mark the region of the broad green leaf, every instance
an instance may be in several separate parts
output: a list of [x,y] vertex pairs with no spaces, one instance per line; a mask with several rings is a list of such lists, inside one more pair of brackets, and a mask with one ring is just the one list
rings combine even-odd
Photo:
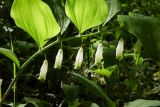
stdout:
[[69,18],[74,24],[76,26],[80,33],[82,33],[88,29],[92,28],[93,27],[97,26],[103,23],[104,23],[105,19],[107,18],[108,12],[108,8],[107,3],[103,0],[66,0],[65,9],[66,14]]
[[52,10],[53,13],[61,28],[61,34],[65,33],[64,32],[68,27],[70,23],[70,21],[67,17],[65,13],[65,10],[63,5],[63,1],[61,0],[45,0],[45,2],[49,5]]
[[76,100],[76,98],[78,94],[79,86],[77,85],[72,85],[62,84],[62,86],[61,86],[65,95],[67,102],[68,100],[69,105],[73,105]]
[[76,77],[79,81],[81,83],[89,89],[89,91],[98,96],[105,99],[107,102],[109,107],[116,107],[115,103],[105,94],[98,84],[97,84],[93,81],[91,81],[88,79],[79,74],[75,73],[71,73],[75,76],[76,76]]
[[92,71],[95,72],[98,74],[100,74],[104,76],[109,77],[112,73],[112,72],[106,69],[99,69]]
[[50,10],[49,6],[42,1],[40,0],[14,0],[11,10],[11,16],[14,20],[17,26],[21,28],[27,32],[36,42],[39,46],[41,48],[45,45],[48,40],[49,39],[55,36],[60,32],[60,28],[53,15],[51,10]]
[[18,59],[14,53],[10,50],[5,48],[0,48],[0,54],[2,54],[9,58],[10,59],[15,63],[18,68],[20,68],[20,64]]
[[122,27],[126,28],[126,30],[138,38],[142,44],[146,53],[151,57],[154,58],[158,58],[160,53],[160,24],[159,24],[160,22],[158,18],[150,17],[146,16],[142,16],[138,15],[139,16],[134,15],[134,16],[123,15],[119,15],[118,18],[119,22]]
[[105,25],[109,20],[110,22],[110,19],[116,15],[120,10],[120,7],[119,0],[106,0],[107,4],[108,2],[108,6],[109,10],[108,8],[109,12],[108,16],[104,24]]
[[130,102],[123,107],[159,107],[160,105],[160,101],[156,100],[147,100],[139,99],[137,100],[136,100],[132,102]]

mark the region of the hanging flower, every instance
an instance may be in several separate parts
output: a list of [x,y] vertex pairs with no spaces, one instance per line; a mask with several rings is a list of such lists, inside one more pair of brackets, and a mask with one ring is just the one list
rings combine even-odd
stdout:
[[38,79],[42,81],[45,81],[46,80],[46,76],[48,69],[48,61],[45,59],[42,65],[40,70],[40,74]]
[[62,65],[63,57],[63,50],[61,49],[60,48],[56,56],[54,67],[56,69],[60,69]]
[[124,40],[125,39],[121,38],[118,43],[116,50],[116,57],[117,59],[121,59],[123,56],[124,44]]
[[80,69],[83,61],[83,48],[81,47],[78,52],[76,58],[74,69]]
[[93,64],[97,64],[101,63],[102,59],[103,61],[103,46],[101,42],[98,46],[95,56],[95,63]]

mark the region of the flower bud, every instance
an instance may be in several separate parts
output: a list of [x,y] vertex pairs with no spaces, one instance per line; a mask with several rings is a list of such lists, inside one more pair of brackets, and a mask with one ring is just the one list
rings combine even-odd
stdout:
[[117,59],[121,59],[123,56],[124,44],[124,40],[125,39],[121,38],[118,43],[116,50],[116,57]]
[[98,46],[95,56],[95,63],[93,64],[97,64],[101,63],[101,62],[103,58],[103,46],[101,42]]
[[42,65],[40,70],[40,74],[38,79],[43,81],[46,80],[46,76],[48,69],[48,61],[45,59]]
[[61,49],[60,48],[56,56],[54,67],[56,69],[60,69],[62,65],[63,57],[63,50]]
[[76,58],[74,69],[80,69],[83,61],[83,48],[81,47],[78,52]]

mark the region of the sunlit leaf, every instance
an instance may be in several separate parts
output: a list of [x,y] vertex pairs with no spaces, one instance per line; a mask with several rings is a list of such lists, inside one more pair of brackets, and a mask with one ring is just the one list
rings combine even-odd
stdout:
[[137,100],[136,100],[132,102],[130,102],[123,107],[156,107],[160,106],[160,101],[156,100],[147,100],[139,99]]
[[110,19],[116,15],[120,10],[120,7],[119,0],[106,0],[106,1],[108,4],[109,10],[108,8],[109,12],[108,16],[104,24],[106,24],[109,20],[110,22]]
[[0,54],[2,54],[9,58],[10,59],[15,63],[18,68],[20,68],[20,64],[19,61],[16,56],[11,50],[4,48],[0,48]]
[[105,99],[107,102],[109,107],[116,107],[115,103],[105,94],[98,84],[97,84],[93,81],[91,81],[88,79],[79,74],[75,73],[71,73],[75,76],[76,76],[76,77],[79,81],[81,83],[89,89],[89,91],[98,96]]
[[104,76],[109,77],[112,73],[112,72],[106,69],[98,69],[93,71],[96,72],[98,74],[100,74]]
[[14,0],[11,10],[11,16],[14,20],[17,26],[21,28],[27,32],[36,42],[41,48],[44,46],[48,39],[49,39],[55,36],[60,32],[60,28],[55,19],[53,15],[51,10],[50,10],[49,6],[42,1],[40,0]]
[[66,14],[74,24],[76,26],[80,33],[82,33],[88,29],[99,25],[103,23],[104,23],[105,19],[106,19],[108,14],[108,10],[107,3],[103,0],[66,0],[66,3],[65,8]]
[[151,17],[147,16],[143,16],[137,15],[139,16],[134,15],[134,16],[123,15],[119,15],[118,18],[119,22],[122,27],[126,28],[126,30],[138,38],[142,44],[146,53],[151,57],[154,58],[158,58],[160,53],[160,24],[159,24],[160,22],[158,18]]

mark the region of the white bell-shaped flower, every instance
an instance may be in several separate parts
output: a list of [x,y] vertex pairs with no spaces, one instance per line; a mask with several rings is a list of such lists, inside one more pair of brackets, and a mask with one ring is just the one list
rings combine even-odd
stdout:
[[98,46],[97,50],[95,54],[95,63],[93,64],[100,64],[103,59],[103,46],[101,42]]
[[63,50],[61,49],[60,48],[56,56],[54,67],[56,69],[60,69],[62,65],[63,57]]
[[48,61],[45,59],[42,65],[40,70],[40,74],[38,79],[42,81],[45,81],[46,80],[46,76],[48,69]]
[[118,43],[116,50],[116,57],[117,59],[121,59],[123,56],[124,44],[124,40],[125,39],[121,38]]
[[74,69],[80,69],[83,61],[83,48],[81,47],[78,51],[76,58]]

